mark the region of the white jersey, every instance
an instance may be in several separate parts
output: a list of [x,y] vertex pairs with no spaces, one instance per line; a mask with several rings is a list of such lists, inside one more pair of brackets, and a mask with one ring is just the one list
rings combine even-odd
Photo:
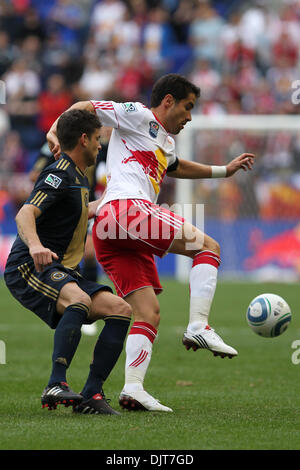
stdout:
[[173,164],[176,160],[174,139],[170,136],[155,116],[152,111],[140,103],[118,103],[111,101],[96,101],[91,101],[102,125],[113,128],[108,148],[106,169],[107,175],[107,189],[106,194],[98,209],[109,201],[119,199],[143,199],[155,203],[158,197],[160,187],[168,167]]

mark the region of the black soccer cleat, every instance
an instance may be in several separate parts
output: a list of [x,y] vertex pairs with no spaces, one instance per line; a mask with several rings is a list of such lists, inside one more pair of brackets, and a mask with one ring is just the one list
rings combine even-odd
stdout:
[[73,410],[75,413],[88,414],[95,414],[118,415],[122,415],[113,409],[108,403],[109,399],[107,400],[103,392],[98,393],[86,400],[84,400],[79,404],[73,406]]
[[80,403],[83,399],[82,395],[72,391],[66,382],[59,382],[46,387],[43,392],[41,398],[42,408],[47,408],[50,410],[56,409],[58,404],[62,404],[67,407],[75,405]]

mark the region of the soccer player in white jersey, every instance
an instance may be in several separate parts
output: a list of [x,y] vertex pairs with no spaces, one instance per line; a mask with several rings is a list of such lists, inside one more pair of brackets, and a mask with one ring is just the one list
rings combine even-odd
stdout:
[[[215,291],[220,260],[220,246],[216,241],[182,218],[156,204],[161,184],[166,173],[171,177],[192,179],[230,176],[240,169],[252,169],[254,154],[243,153],[225,166],[211,166],[177,158],[174,139],[170,135],[177,135],[192,118],[191,112],[200,93],[200,89],[178,74],[169,74],[160,78],[153,86],[150,109],[140,103],[118,103],[111,101],[84,101],[73,104],[72,108],[86,109],[97,114],[103,125],[113,128],[107,156],[107,189],[104,197],[95,210],[96,217],[93,232],[93,236],[97,259],[113,282],[119,296],[123,297],[132,306],[134,319],[126,344],[125,384],[119,399],[121,407],[133,410],[172,411],[144,390],[144,379],[151,359],[152,347],[157,334],[160,318],[160,312],[157,294],[162,290],[154,260],[154,255],[162,256],[169,252],[187,256],[193,260],[190,276],[190,294],[189,321],[182,341],[187,349],[205,348],[222,357],[232,357],[237,355],[237,351],[223,341],[209,325],[208,318]],[[56,136],[56,123],[54,123],[47,136],[50,148],[56,157],[61,153]],[[193,249],[186,248],[192,242]]]

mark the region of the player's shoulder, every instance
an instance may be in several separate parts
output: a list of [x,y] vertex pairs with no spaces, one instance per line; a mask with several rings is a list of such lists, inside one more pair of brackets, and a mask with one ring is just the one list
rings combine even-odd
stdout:
[[74,165],[70,159],[71,158],[67,158],[63,153],[60,158],[57,160],[51,165],[50,164],[49,169],[50,167],[56,171],[60,172],[64,172],[67,174],[73,169]]
[[70,183],[70,179],[72,174],[73,166],[70,161],[62,156],[59,160],[57,160],[42,170],[36,183],[36,186],[47,185],[53,188],[58,189],[59,185],[61,187],[66,186]]
[[121,105],[121,106],[125,112],[130,113],[147,110],[148,109],[143,103],[139,102],[123,102],[119,104]]

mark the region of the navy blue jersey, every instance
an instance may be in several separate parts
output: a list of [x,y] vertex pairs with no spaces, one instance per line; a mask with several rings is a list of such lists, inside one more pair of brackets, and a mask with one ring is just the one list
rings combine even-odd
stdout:
[[[98,153],[96,161],[96,164],[91,166],[86,169],[85,173],[88,179],[90,189],[89,200],[93,202],[96,198],[95,191],[97,183],[96,178],[96,172],[99,165],[106,162],[107,153],[108,147],[108,143],[101,143],[101,148]],[[41,148],[32,170],[32,171],[36,172],[40,172],[48,166],[52,164],[55,160],[54,156],[50,150],[47,141]]]
[[[68,155],[62,154],[59,160],[48,166],[42,171],[30,195],[25,204],[33,204],[41,210],[41,214],[36,220],[37,233],[42,244],[56,253],[59,258],[58,262],[67,268],[76,269],[83,256],[87,230],[88,216],[89,188],[88,180],[84,173],[79,169]],[[10,268],[25,262],[31,258],[27,247],[18,235],[7,260],[6,271]]]

